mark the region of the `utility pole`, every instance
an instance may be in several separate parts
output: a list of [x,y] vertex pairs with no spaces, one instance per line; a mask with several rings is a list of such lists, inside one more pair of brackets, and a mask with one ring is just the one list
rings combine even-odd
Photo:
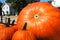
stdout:
[[2,8],[0,6],[0,11],[1,23],[3,22],[2,17],[3,19],[2,12]]

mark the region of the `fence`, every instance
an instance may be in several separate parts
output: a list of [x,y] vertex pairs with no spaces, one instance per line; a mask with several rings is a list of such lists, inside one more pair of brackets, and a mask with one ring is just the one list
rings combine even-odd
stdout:
[[4,23],[8,23],[8,18],[10,22],[10,25],[14,19],[15,20],[14,24],[16,24],[17,18],[17,16],[2,16],[2,20],[1,19],[1,15],[0,18],[0,23],[1,21]]

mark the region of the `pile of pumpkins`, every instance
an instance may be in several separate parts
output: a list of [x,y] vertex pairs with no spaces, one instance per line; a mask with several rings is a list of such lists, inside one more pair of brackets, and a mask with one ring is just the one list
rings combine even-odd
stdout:
[[16,24],[12,26],[11,24],[8,28],[5,24],[0,24],[0,40],[60,40],[60,10],[57,8],[51,5],[50,3],[46,2],[36,2],[29,4],[24,8],[22,10],[19,14],[17,20]]

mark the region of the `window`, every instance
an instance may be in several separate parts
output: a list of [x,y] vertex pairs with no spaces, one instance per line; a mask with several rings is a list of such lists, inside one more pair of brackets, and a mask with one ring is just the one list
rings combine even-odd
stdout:
[[4,7],[3,9],[5,9]]
[[8,14],[8,11],[5,12]]
[[2,11],[3,13],[4,15],[4,11]]
[[5,15],[4,11],[2,11],[2,15]]

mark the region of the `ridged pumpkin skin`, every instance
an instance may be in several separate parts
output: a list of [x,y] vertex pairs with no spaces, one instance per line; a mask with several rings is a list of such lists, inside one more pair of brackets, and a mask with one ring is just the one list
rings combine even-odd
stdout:
[[60,29],[60,11],[56,8],[52,6],[52,5],[47,2],[37,2],[30,4],[24,8],[22,10],[18,16],[17,21],[17,25],[18,29],[22,29],[24,25],[25,21],[27,24],[27,30],[30,30],[35,36],[40,37],[47,37],[51,36],[57,32],[55,31],[60,31],[57,29]]
[[7,26],[4,24],[0,23],[0,28],[5,28]]
[[13,35],[17,30],[15,26],[17,25],[15,25],[13,26],[4,28],[0,28],[0,40],[11,40],[11,39]]
[[12,38],[12,40],[36,40],[34,36],[30,31],[24,30],[19,30],[15,32]]

